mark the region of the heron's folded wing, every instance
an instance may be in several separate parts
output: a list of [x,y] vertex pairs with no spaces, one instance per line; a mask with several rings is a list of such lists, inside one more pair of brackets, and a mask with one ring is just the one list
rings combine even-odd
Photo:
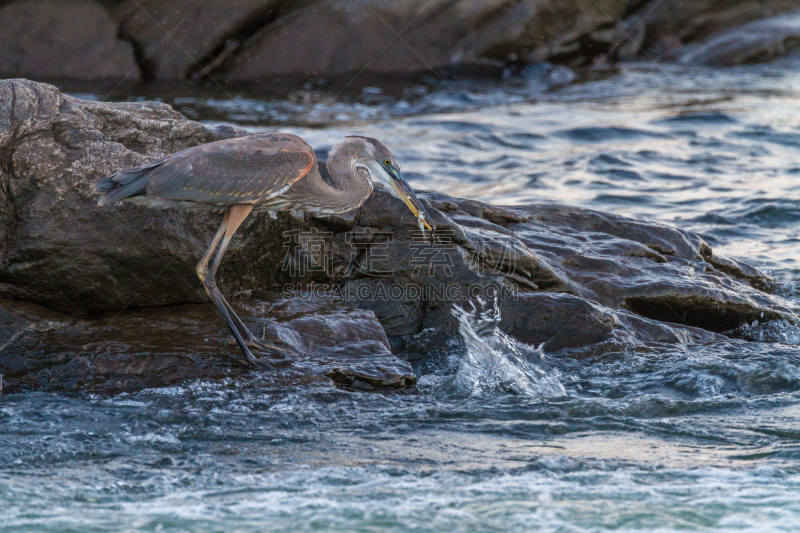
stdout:
[[296,151],[284,149],[272,153],[266,150],[206,150],[200,149],[187,154],[183,157],[167,160],[152,171],[146,193],[148,198],[189,201],[214,204],[222,206],[244,203],[258,203],[284,192],[294,183],[306,176],[316,163],[313,151]]

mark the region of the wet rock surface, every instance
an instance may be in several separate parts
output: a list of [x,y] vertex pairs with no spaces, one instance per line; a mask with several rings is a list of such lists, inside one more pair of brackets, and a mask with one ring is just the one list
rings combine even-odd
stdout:
[[[502,316],[542,316],[542,308],[556,307],[551,300],[532,298],[543,293],[569,295],[585,303],[582,310],[570,309],[575,300],[561,299],[565,308],[548,319],[563,326],[575,317],[602,314],[594,304],[615,311],[623,310],[654,321],[672,323],[662,333],[668,337],[685,327],[723,333],[752,320],[797,319],[795,304],[757,288],[771,288],[771,278],[738,262],[714,256],[710,247],[698,236],[666,226],[588,210],[550,205],[505,208],[433,193],[423,194],[438,226],[434,242],[425,241],[420,232],[413,229],[413,218],[394,206],[394,198],[378,190],[352,220],[352,230],[336,230],[341,221],[319,221],[323,225],[308,230],[310,236],[330,234],[329,255],[333,268],[326,282],[334,285],[352,305],[374,311],[390,336],[416,334],[429,328],[452,332],[458,327],[450,305],[480,298],[488,301],[497,296]],[[585,328],[566,328],[578,344],[594,344]],[[658,327],[624,316],[631,329],[655,331]],[[524,336],[532,343],[552,341],[545,327],[541,334]],[[283,274],[285,284],[299,281]],[[304,283],[320,279],[309,274]]]
[[[460,337],[454,306],[497,306],[503,331],[550,354],[584,358],[620,350],[649,350],[658,345],[706,343],[753,321],[798,323],[796,304],[771,293],[772,279],[742,262],[717,256],[700,236],[663,225],[590,210],[556,205],[501,207],[434,193],[420,193],[438,227],[434,234],[420,232],[413,216],[398,200],[378,188],[360,210],[338,217],[312,217],[289,213],[251,216],[235,238],[219,276],[224,292],[237,302],[253,331],[298,353],[275,377],[276,386],[305,378],[354,389],[394,389],[412,386],[417,377],[407,361],[422,369],[426,359],[458,348]],[[90,185],[99,178],[195,144],[245,133],[231,128],[210,129],[182,117],[161,103],[109,104],[83,101],[61,95],[54,87],[21,80],[0,82],[3,105],[0,109],[0,296],[6,297],[0,365],[7,387],[112,390],[150,386],[191,377],[233,376],[243,371],[225,357],[227,332],[195,280],[194,266],[214,233],[221,215],[123,205],[98,208]]]
[[[251,371],[232,362],[228,354],[239,357],[238,349],[212,306],[184,305],[105,314],[94,318],[58,313],[27,303],[0,301],[0,369],[7,392],[35,389],[40,390],[112,392],[167,385],[193,379],[235,379]],[[279,388],[314,383],[360,390],[396,390],[413,386],[416,379],[410,366],[390,352],[383,329],[372,314],[336,302],[286,301],[276,295],[271,300],[245,301],[236,306],[243,319],[255,333],[268,335],[271,340],[295,352],[284,360],[267,358],[276,365],[275,370],[259,371],[265,388]]]

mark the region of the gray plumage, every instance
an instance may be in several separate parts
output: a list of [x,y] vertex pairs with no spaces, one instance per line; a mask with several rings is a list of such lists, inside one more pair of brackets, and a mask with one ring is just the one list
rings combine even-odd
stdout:
[[164,206],[179,205],[186,207],[206,208],[211,206],[222,208],[241,203],[257,205],[286,190],[288,186],[306,176],[317,163],[312,147],[299,137],[287,134],[267,134],[227,140],[196,146],[151,163],[123,171],[98,183],[96,189],[104,194],[97,204],[102,205],[138,197],[140,203],[159,203]]

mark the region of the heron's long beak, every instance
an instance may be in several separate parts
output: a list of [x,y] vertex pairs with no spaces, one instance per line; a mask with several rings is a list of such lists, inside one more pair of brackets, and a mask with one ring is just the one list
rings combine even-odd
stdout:
[[435,224],[426,209],[421,203],[412,189],[399,171],[392,169],[391,176],[392,178],[390,182],[391,186],[397,195],[407,206],[410,210],[417,218],[419,223],[420,229],[424,231],[424,227],[431,231],[435,230]]

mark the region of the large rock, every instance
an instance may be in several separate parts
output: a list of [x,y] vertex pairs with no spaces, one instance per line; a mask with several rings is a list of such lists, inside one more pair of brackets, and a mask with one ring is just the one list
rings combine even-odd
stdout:
[[702,42],[715,33],[798,8],[796,0],[471,0],[300,0],[289,2],[281,0],[105,0],[101,2],[85,0],[18,0],[0,2],[0,75],[23,75],[40,79],[199,79],[207,77],[242,82],[327,78],[349,80],[357,75],[400,76],[452,72],[497,73],[530,61],[547,61],[581,67],[606,59],[627,59],[642,56],[677,59],[684,44]]
[[111,18],[106,10],[91,1],[71,0],[58,2],[47,0],[24,0],[8,4],[0,2],[0,76],[23,76],[41,79],[61,79],[65,78],[94,80],[106,78],[139,80],[139,70],[134,60],[134,51],[131,44],[117,38],[117,25]]
[[145,60],[141,66],[145,78],[168,79],[187,79],[203,75],[206,69],[214,69],[222,61],[238,49],[242,41],[261,27],[268,24],[292,8],[302,5],[302,1],[289,4],[280,0],[209,0],[199,3],[193,0],[126,0],[116,7],[113,14],[120,24],[120,33],[138,45]]
[[544,0],[499,0],[462,2],[415,0],[388,2],[381,0],[321,0],[305,8],[296,10],[268,25],[248,39],[237,53],[218,70],[226,79],[238,81],[265,80],[281,76],[328,77],[368,73],[391,74],[430,73],[431,68],[438,70],[456,68],[500,66],[535,53],[537,58],[545,59],[569,52],[573,56],[596,55],[603,51],[588,50],[578,45],[579,37],[599,27],[611,25],[625,11],[627,0],[576,0],[568,2]]
[[[437,224],[438,241],[427,244],[414,229],[412,216],[396,206],[394,198],[378,190],[352,219],[320,220],[307,231],[309,243],[300,242],[296,250],[311,250],[314,262],[297,252],[290,257],[297,263],[282,271],[282,283],[299,287],[314,281],[332,286],[354,306],[374,311],[391,337],[415,334],[430,328],[454,332],[458,325],[451,312],[453,302],[462,305],[479,297],[489,301],[497,295],[502,316],[552,320],[552,328],[519,327],[519,337],[530,343],[551,342],[553,334],[569,334],[577,346],[595,342],[585,328],[563,330],[571,320],[606,322],[605,336],[621,323],[631,332],[648,330],[642,339],[674,336],[659,325],[633,320],[631,315],[714,332],[727,332],[746,322],[782,319],[797,322],[796,304],[763,291],[773,284],[767,276],[741,263],[712,255],[712,250],[700,237],[666,226],[588,210],[550,205],[506,208],[430,193],[423,195]],[[318,270],[302,273],[302,265],[331,264],[330,274],[321,277]],[[576,298],[539,298],[542,293],[571,295]],[[326,249],[327,259],[318,257]]]

